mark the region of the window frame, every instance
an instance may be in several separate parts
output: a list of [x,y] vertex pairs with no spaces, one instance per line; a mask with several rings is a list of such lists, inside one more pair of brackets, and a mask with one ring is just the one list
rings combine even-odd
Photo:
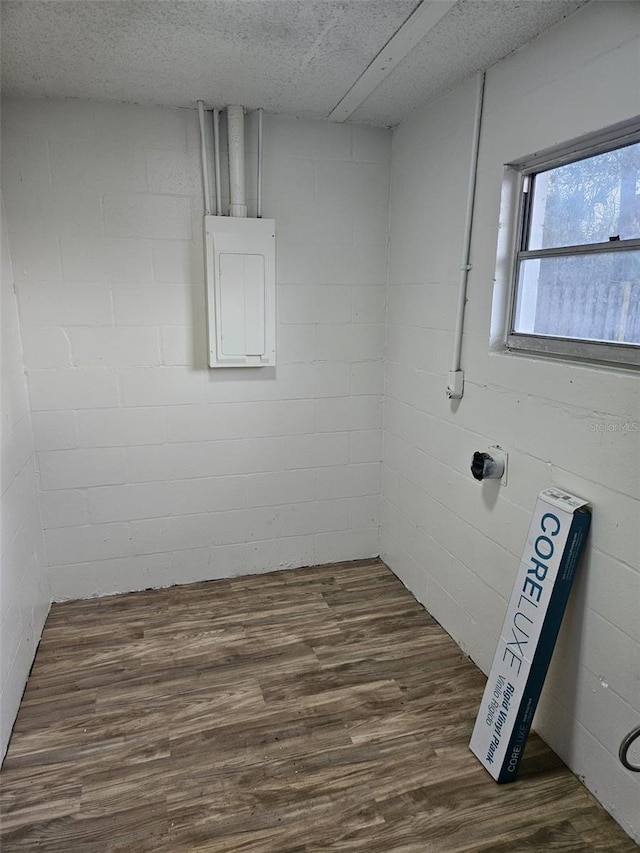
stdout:
[[514,190],[516,194],[509,290],[504,337],[504,344],[507,350],[525,354],[544,356],[630,367],[640,367],[640,345],[541,335],[514,331],[517,303],[520,262],[532,258],[571,256],[575,257],[595,253],[640,250],[640,238],[525,251],[523,247],[528,234],[529,223],[533,202],[532,194],[525,191],[525,184],[537,174],[640,142],[640,116],[606,130],[538,153],[507,165],[507,170],[516,177]]

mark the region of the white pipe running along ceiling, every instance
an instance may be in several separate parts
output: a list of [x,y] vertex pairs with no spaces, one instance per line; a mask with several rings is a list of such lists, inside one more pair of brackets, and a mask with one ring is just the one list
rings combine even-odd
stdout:
[[4,0],[0,5],[2,37],[2,87],[4,95],[84,98],[193,108],[195,97],[205,98],[208,105],[243,104],[249,111],[261,107],[271,113],[362,122],[388,127],[408,118],[411,112],[509,53],[579,8],[586,0],[410,0],[150,0]]

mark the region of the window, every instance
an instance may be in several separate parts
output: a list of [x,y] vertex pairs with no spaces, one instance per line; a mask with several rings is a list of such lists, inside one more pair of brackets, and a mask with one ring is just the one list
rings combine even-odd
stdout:
[[514,277],[507,341],[508,348],[608,362],[640,365],[640,133],[637,122],[634,132],[628,128],[598,142],[540,155],[515,166],[520,176],[520,195]]

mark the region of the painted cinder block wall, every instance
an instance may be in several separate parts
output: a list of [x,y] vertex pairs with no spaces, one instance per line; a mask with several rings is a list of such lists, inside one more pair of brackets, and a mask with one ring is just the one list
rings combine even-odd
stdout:
[[4,756],[25,684],[49,608],[50,597],[43,539],[33,438],[26,381],[23,366],[22,347],[10,254],[8,245],[4,207],[0,201],[1,253],[1,365],[2,369],[0,423],[1,427],[0,506],[2,521],[0,541],[0,755]]
[[[54,600],[58,600],[378,554],[384,330],[390,145],[389,131],[265,117],[264,216],[277,219],[277,368],[209,370],[206,365],[202,238],[203,203],[197,112],[62,100],[8,100],[3,107],[3,180],[20,315],[41,489],[44,530]],[[248,117],[248,190],[255,197],[255,126]]]
[[[278,219],[279,365],[275,372],[213,373],[205,369],[200,222],[202,207],[195,112],[85,103],[20,100],[4,104],[3,177],[42,492],[43,515],[56,599],[377,553],[382,371],[390,133],[266,117],[265,215]],[[635,436],[607,431],[606,424],[637,420],[637,384],[625,373],[487,355],[502,163],[637,113],[637,13],[631,4],[595,4],[489,71],[464,357],[466,396],[454,410],[443,396],[450,352],[473,105],[473,84],[463,86],[396,131],[394,138],[384,464],[383,554],[391,566],[476,661],[487,671],[536,492],[551,482],[591,499],[595,513],[589,557],[577,585],[536,726],[636,839],[634,780],[618,769],[614,756],[620,734],[637,721],[638,504]],[[472,481],[467,466],[472,451],[498,441],[510,451],[510,485],[496,494]],[[2,635],[19,645],[30,633],[4,622]],[[29,664],[11,692],[16,708]],[[43,556],[33,565],[32,577],[42,577]]]
[[[640,390],[637,373],[488,353],[504,163],[640,114],[640,5],[628,3],[594,3],[489,70],[487,76],[462,362],[465,373],[465,396],[456,404],[445,397],[446,373],[450,366],[476,83],[466,83],[396,130],[393,141],[390,217],[390,268],[386,365],[382,537],[382,556],[408,587],[486,673],[489,669],[538,491],[552,484],[588,499],[593,508],[593,527],[535,722],[536,728],[633,837],[640,839],[640,779],[622,768],[616,757],[621,738],[640,719],[640,522]],[[510,453],[508,487],[473,481],[469,471],[471,455],[498,443]]]

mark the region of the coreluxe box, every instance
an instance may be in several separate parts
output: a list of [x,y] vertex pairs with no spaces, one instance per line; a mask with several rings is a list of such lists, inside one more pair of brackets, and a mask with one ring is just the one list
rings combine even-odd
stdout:
[[551,487],[539,494],[500,638],[470,743],[470,748],[494,779],[501,783],[515,780],[558,633],[579,559],[589,530],[591,515],[584,500]]

